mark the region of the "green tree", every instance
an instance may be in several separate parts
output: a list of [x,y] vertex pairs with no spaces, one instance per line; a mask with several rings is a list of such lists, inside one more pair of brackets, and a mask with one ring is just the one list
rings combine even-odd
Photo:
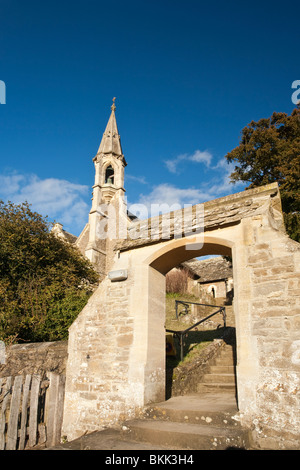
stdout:
[[86,303],[92,291],[88,286],[98,281],[98,276],[89,262],[80,253],[75,247],[54,236],[50,230],[51,224],[39,214],[31,210],[28,203],[17,205],[0,202],[0,339],[7,342],[13,338],[17,341],[49,341],[67,338],[69,327]]
[[235,170],[231,173],[231,182],[239,181],[250,182],[249,188],[268,184],[277,181],[280,188],[281,197],[286,229],[290,237],[299,242],[300,238],[300,118],[300,103],[290,114],[274,112],[270,118],[261,119],[257,122],[252,121],[242,131],[239,145],[226,155],[227,162],[236,162]]

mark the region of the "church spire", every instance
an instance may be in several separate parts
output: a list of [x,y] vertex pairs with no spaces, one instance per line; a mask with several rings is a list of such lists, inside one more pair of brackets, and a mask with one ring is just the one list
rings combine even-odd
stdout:
[[124,195],[125,191],[124,186],[124,168],[128,165],[123,154],[120,139],[120,137],[117,126],[115,112],[115,98],[113,98],[113,102],[111,108],[111,113],[107,124],[97,153],[93,160],[95,165],[95,182],[94,186],[92,211],[96,210],[101,201],[104,201],[109,204],[113,198],[115,199]]
[[98,150],[97,155],[105,155],[110,154],[115,156],[124,158],[121,145],[120,134],[119,136],[117,125],[115,113],[116,108],[115,103],[115,98],[113,98],[113,103],[111,107],[111,114],[104,133]]
[[95,180],[93,188],[92,206],[89,215],[89,221],[82,237],[85,255],[94,265],[100,273],[105,274],[109,264],[112,260],[113,256],[107,256],[108,250],[110,253],[114,238],[112,233],[107,233],[104,229],[109,218],[113,213],[115,218],[112,223],[120,235],[124,225],[124,232],[127,225],[126,207],[124,183],[124,170],[127,164],[123,155],[116,121],[115,112],[115,97],[111,107],[111,113],[97,153],[93,160],[95,169]]

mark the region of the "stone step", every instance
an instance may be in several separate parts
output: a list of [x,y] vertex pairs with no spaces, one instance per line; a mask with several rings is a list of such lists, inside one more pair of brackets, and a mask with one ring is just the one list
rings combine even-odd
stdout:
[[220,383],[235,384],[235,375],[232,373],[208,373],[210,374],[205,374],[203,377],[203,383]]
[[225,353],[229,355],[232,354],[233,350],[233,346],[229,345],[223,345],[223,347],[222,347],[220,352],[223,353]]
[[235,395],[232,391],[211,390],[209,394],[206,388],[206,393],[180,396],[173,397],[166,401],[146,408],[144,416],[148,419],[159,420],[165,420],[169,421],[196,424],[236,426],[238,421],[234,418],[238,410]]
[[165,446],[158,444],[153,444],[132,439],[128,434],[128,439],[126,439],[126,433],[118,429],[106,429],[104,430],[96,431],[82,436],[70,442],[65,442],[52,447],[48,447],[47,450],[73,450],[80,451],[84,450],[121,451],[128,450],[141,451],[145,451],[170,450],[170,447]]
[[234,354],[232,350],[231,351],[231,347],[230,349],[227,350],[226,348],[225,350],[223,349],[220,353],[219,358],[224,357],[230,359],[228,360],[232,360],[234,358]]
[[235,383],[231,383],[209,382],[205,382],[207,383],[201,382],[203,383],[199,383],[197,387],[197,392],[200,393],[208,389],[215,389],[220,390],[222,389],[230,391],[235,391],[236,387]]
[[235,374],[235,356],[233,347],[230,345],[226,345],[220,350],[220,354],[216,357],[214,361],[210,367],[208,372],[202,377],[201,381],[198,385],[197,390],[198,393],[202,393],[209,389],[226,390],[230,391],[234,391],[236,387]]
[[202,395],[197,394],[174,397],[164,402],[148,406],[144,418],[127,421],[123,424],[122,429],[108,429],[88,434],[71,442],[63,443],[52,448],[52,450],[61,450],[65,449],[72,450],[214,450],[237,449],[250,449],[249,431],[241,428],[236,416],[238,412],[237,405],[234,393],[223,390],[222,392],[215,389]]
[[238,410],[235,395],[233,391],[213,389],[207,390],[201,394],[196,394],[173,397],[164,402],[148,406],[143,419],[129,421],[125,423],[124,439],[142,442],[152,445],[166,446],[175,449],[222,450],[232,448],[249,449],[249,432],[240,427],[237,417]]
[[215,359],[215,363],[219,364],[221,363],[225,363],[229,365],[234,365],[234,357],[232,352],[223,352],[225,353],[221,353],[221,355]]
[[240,428],[227,427],[209,426],[202,424],[181,423],[170,421],[144,419],[146,420],[134,420],[126,423],[127,430],[123,432],[125,437],[141,442],[145,442],[162,446],[170,446],[174,449],[224,450],[231,448],[235,448],[244,449],[248,448],[248,433]]
[[213,373],[229,373],[234,374],[235,372],[235,367],[232,365],[215,365],[210,367],[210,371]]

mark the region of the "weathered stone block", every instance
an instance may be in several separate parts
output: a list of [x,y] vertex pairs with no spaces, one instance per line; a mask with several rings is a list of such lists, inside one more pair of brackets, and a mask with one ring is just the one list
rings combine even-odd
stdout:
[[255,246],[255,250],[269,250],[270,248],[270,244],[268,243],[257,243]]
[[256,254],[250,254],[248,257],[248,264],[251,265],[255,265],[259,264],[260,265],[264,264],[264,262],[270,259],[270,257],[269,253],[264,251],[265,252],[260,252]]
[[267,268],[271,267],[290,266],[294,266],[294,260],[292,255],[286,255],[288,256],[276,257],[270,258],[270,259],[265,261],[264,263],[264,267]]
[[126,335],[122,335],[118,336],[117,341],[117,346],[120,347],[127,347],[131,345],[133,341],[133,334],[124,334]]
[[95,400],[97,399],[97,395],[93,393],[87,392],[81,392],[80,391],[79,396],[85,400]]
[[294,266],[288,265],[284,266],[280,266],[271,268],[270,271],[272,275],[281,275],[286,273],[290,273],[294,272]]
[[281,296],[282,294],[285,290],[285,284],[282,282],[278,282],[274,281],[274,282],[263,283],[258,286],[254,286],[254,295],[255,297],[264,296],[268,296],[272,295]]

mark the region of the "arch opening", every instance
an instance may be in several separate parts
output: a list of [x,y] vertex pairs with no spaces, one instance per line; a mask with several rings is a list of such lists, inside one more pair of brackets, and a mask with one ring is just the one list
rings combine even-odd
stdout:
[[114,184],[114,170],[112,166],[113,165],[108,165],[105,171],[105,184]]
[[[231,280],[220,275],[220,279],[216,279],[209,284],[215,287],[208,292],[208,283],[201,284],[200,279],[190,283],[195,289],[186,296],[167,296],[166,291],[166,281],[168,273],[184,263],[195,259],[202,262],[202,260],[209,261],[214,258],[219,259],[232,258],[233,253],[231,241],[221,240],[207,240],[200,249],[188,249],[193,247],[190,241],[183,239],[180,243],[172,241],[168,247],[166,246],[155,253],[149,264],[151,268],[160,273],[157,279],[161,286],[151,286],[150,290],[157,292],[161,290],[161,297],[165,297],[164,311],[160,311],[165,321],[165,328],[173,330],[184,330],[206,316],[218,309],[219,304],[226,307],[227,312],[226,331],[230,331],[233,338],[232,351],[232,356],[236,358],[235,341],[235,322],[231,296],[227,297],[227,286],[233,287],[233,273]],[[185,338],[184,357],[196,354],[201,348],[201,344],[222,337],[225,331],[222,315],[221,313],[189,332],[189,337]],[[178,394],[179,380],[173,381],[174,370],[181,361],[179,342],[176,334],[172,341],[174,345],[175,356],[171,357],[168,352],[170,345],[166,335],[165,364],[165,398],[169,399],[174,394]],[[190,302],[188,308],[180,319],[176,319],[175,299],[180,300],[186,298]],[[195,392],[197,378],[193,376],[187,392]],[[158,329],[158,323],[151,321],[154,334],[159,334]],[[199,303],[217,305],[216,309],[196,305]],[[220,291],[225,292],[222,299],[218,298]],[[164,330],[163,335],[170,334]],[[234,377],[235,386],[236,382]]]
[[[202,248],[194,250],[189,248],[189,243],[187,242],[164,252],[156,256],[154,260],[150,261],[150,266],[163,274],[165,274],[173,268],[183,262],[195,258],[212,255],[231,256],[232,250],[228,243],[227,245],[216,242],[211,241],[203,244]],[[191,244],[192,249],[193,244]]]

